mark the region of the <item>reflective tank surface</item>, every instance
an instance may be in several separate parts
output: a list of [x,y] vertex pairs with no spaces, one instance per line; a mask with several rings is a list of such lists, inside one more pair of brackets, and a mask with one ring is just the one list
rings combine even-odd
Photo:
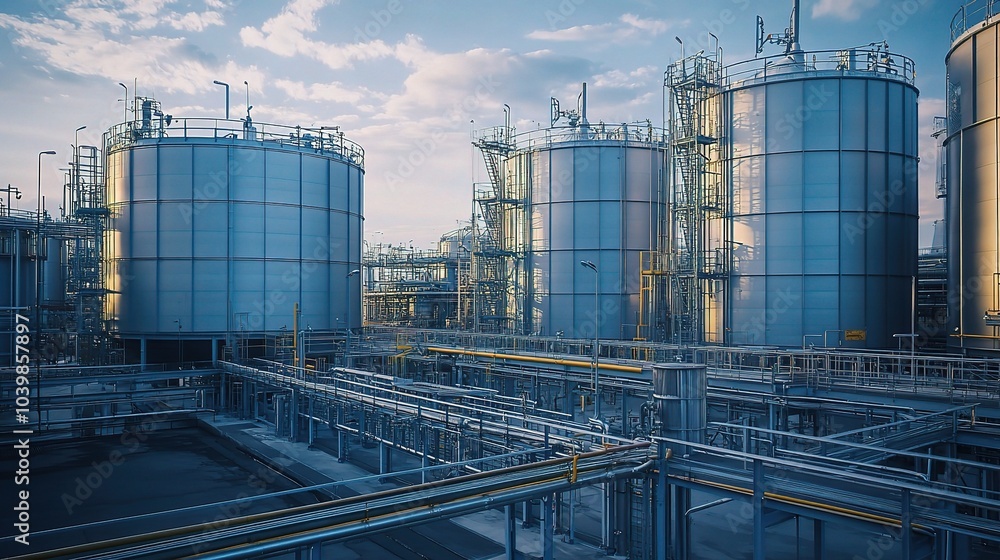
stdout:
[[913,85],[912,62],[904,57],[882,52],[849,51],[799,52],[789,56],[755,60],[729,66],[722,93],[728,143],[722,169],[731,187],[731,273],[729,277],[727,330],[730,344],[797,346],[841,341],[847,346],[877,348],[897,347],[893,334],[910,333],[911,278],[916,272],[917,234],[917,91]]
[[949,345],[953,350],[994,352],[1000,349],[1000,209],[998,203],[998,71],[1000,28],[1000,3],[979,0],[963,6],[952,21],[952,47],[946,58],[948,81],[947,149],[947,186],[948,263]]
[[[661,131],[644,125],[591,125],[534,131],[505,162],[507,181],[518,185],[513,191],[527,193],[527,250],[520,281],[525,283],[526,332],[584,338],[594,337],[595,322],[603,339],[634,338],[640,310],[640,253],[655,248],[657,228],[667,209],[662,197],[664,157]],[[593,262],[599,274],[581,265],[581,261]],[[595,304],[595,279],[600,297]]]
[[701,364],[673,363],[659,363],[653,365],[652,372],[653,397],[660,425],[660,436],[696,443],[704,443],[707,420],[707,385],[706,366]]
[[349,316],[354,327],[361,325],[360,281],[349,272],[360,268],[363,188],[363,152],[360,147],[331,132],[257,124],[249,128],[236,121],[176,119],[168,129],[147,121],[121,124],[105,133],[109,206],[112,214],[109,236],[109,314],[114,329],[124,338],[154,337],[213,338],[233,329],[267,333],[292,329],[294,303],[301,304],[301,324],[317,331],[343,329]]
[[[26,212],[24,217],[10,216],[6,206],[0,212],[0,287],[0,356],[0,367],[4,367],[14,365],[14,335],[16,326],[15,311],[29,317],[29,322],[34,322],[35,297],[37,284],[35,255],[36,251],[36,223],[34,217],[28,219]],[[29,326],[33,332],[34,327],[30,323]]]

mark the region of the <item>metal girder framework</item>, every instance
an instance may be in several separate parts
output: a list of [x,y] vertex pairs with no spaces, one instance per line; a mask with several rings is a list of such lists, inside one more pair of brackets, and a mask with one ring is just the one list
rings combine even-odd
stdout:
[[722,306],[722,288],[728,275],[729,265],[726,228],[722,227],[722,218],[728,214],[728,196],[720,170],[721,104],[719,95],[721,82],[721,52],[708,56],[700,53],[671,64],[666,73],[664,86],[669,92],[670,100],[666,126],[670,136],[670,163],[668,167],[672,226],[667,227],[668,237],[662,249],[666,254],[668,277],[670,328],[670,341],[680,344],[694,344],[704,342],[721,342],[721,327],[713,317]]
[[482,220],[482,231],[478,231],[480,220],[474,220],[473,276],[475,299],[474,308],[475,317],[474,328],[479,331],[520,333],[522,329],[522,299],[518,293],[523,285],[516,277],[522,269],[526,251],[525,224],[526,193],[515,191],[517,182],[508,180],[505,174],[504,161],[516,147],[513,142],[514,128],[508,125],[485,129],[473,143],[483,154],[489,183],[475,185],[474,200]]
[[[445,328],[464,327],[471,315],[472,301],[471,284],[471,249],[461,244],[454,250],[415,250],[402,245],[396,246],[370,245],[366,244],[363,260],[364,272],[364,319],[366,324],[372,324],[426,328]],[[456,231],[461,239],[471,239],[469,226]]]
[[100,150],[93,146],[78,146],[70,172],[70,180],[66,186],[67,196],[67,221],[82,226],[87,234],[70,239],[68,246],[67,292],[74,307],[78,347],[78,359],[81,364],[92,365],[108,363],[108,330],[105,321],[105,299],[106,295],[104,257],[105,235],[109,214],[106,202],[103,167]]

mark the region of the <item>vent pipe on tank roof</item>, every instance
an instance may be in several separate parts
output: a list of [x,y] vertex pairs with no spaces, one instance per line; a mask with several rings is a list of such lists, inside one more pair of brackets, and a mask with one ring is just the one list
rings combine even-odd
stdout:
[[788,49],[790,53],[798,52],[802,50],[799,42],[800,24],[800,0],[793,0],[793,6],[790,18],[789,29],[789,44]]

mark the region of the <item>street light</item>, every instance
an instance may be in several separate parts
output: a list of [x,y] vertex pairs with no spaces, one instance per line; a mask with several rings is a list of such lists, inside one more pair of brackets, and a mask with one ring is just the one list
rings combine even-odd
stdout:
[[597,266],[591,261],[580,261],[581,265],[592,270],[595,274],[595,289],[594,334],[593,357],[592,363],[593,369],[594,400],[595,402],[595,418],[599,419],[601,415],[600,408],[601,399],[599,389],[598,363],[599,331],[599,272]]
[[349,360],[351,328],[351,312],[352,308],[350,284],[350,278],[360,273],[360,269],[354,269],[345,276],[347,283],[347,320],[346,329],[345,350],[344,357],[345,367],[350,367],[351,365]]
[[470,265],[470,275],[471,273],[471,254],[468,248],[464,245],[460,244],[458,247],[457,256],[457,275],[456,279],[457,295],[457,316],[458,328],[460,331],[463,327],[462,306],[462,260],[461,256],[463,251],[470,253],[469,259]]
[[[40,368],[42,333],[40,311],[42,284],[42,277],[40,265],[41,252],[41,214],[42,210],[41,185],[41,159],[43,155],[56,155],[55,150],[39,151],[38,158],[37,189],[36,234],[35,272],[36,280],[35,307],[35,342],[36,354],[35,358],[36,368],[36,382],[40,388],[41,374]],[[39,428],[41,423],[40,400],[38,400],[39,404],[38,418]]]
[[225,116],[226,120],[229,120],[230,114],[229,108],[230,106],[230,96],[229,92],[230,88],[229,84],[218,80],[213,80],[213,84],[224,86],[226,91],[225,110]]
[[178,345],[179,369],[183,369],[183,355],[181,339],[181,335],[182,325],[179,320],[174,320],[178,327],[178,338],[177,336]]
[[119,82],[118,86],[119,85],[124,88],[125,91],[123,99],[123,119],[124,117],[123,124],[128,122],[127,110],[128,110],[127,106],[128,90],[127,86],[123,83]]
[[79,132],[87,128],[86,124],[75,129],[74,136],[75,142],[73,146],[73,159],[71,165],[70,199],[66,200],[66,192],[64,188],[63,214],[65,215],[73,201],[73,196],[79,187],[80,178],[79,161],[80,148],[79,139]]

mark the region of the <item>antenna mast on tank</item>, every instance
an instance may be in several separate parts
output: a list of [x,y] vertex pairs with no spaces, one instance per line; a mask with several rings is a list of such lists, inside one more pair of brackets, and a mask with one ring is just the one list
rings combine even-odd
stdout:
[[793,0],[793,5],[789,20],[789,25],[782,33],[766,33],[763,18],[758,15],[757,19],[756,42],[756,54],[762,54],[765,44],[786,45],[785,54],[789,54],[801,52],[801,48],[799,40],[800,36],[800,0]]

